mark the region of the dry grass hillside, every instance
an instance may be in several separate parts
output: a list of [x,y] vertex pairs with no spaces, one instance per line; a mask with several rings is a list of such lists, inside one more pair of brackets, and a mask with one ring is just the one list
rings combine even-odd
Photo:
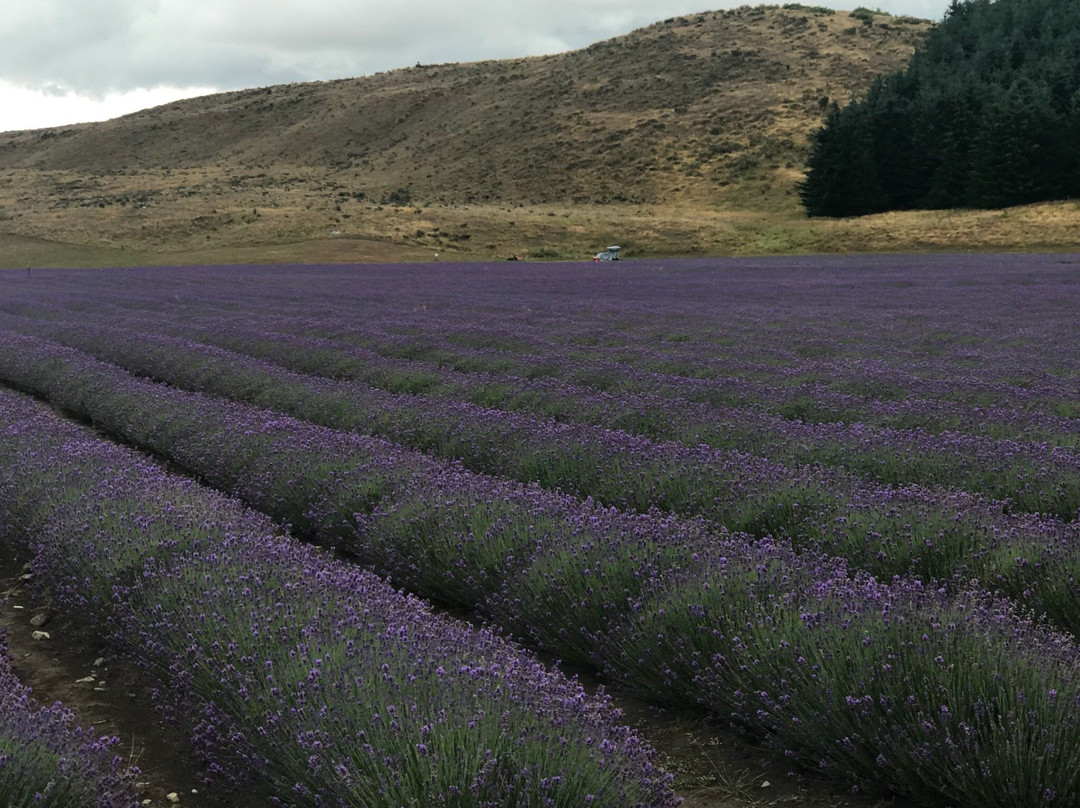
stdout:
[[[806,221],[795,196],[811,132],[820,125],[828,101],[845,102],[865,89],[875,75],[903,66],[931,23],[882,15],[866,21],[820,8],[761,6],[673,18],[584,49],[552,56],[462,64],[422,65],[366,77],[247,90],[178,102],[102,123],[0,134],[0,265],[263,260],[375,260],[491,257],[513,252],[533,257],[581,257],[617,239],[629,255],[908,248],[973,246],[955,234],[985,234],[962,218],[944,231],[918,215],[845,223]],[[1076,210],[1053,208],[1065,234],[1075,230]],[[1066,235],[1039,231],[1038,238],[1054,249]],[[1003,248],[1025,247],[1000,234]]]

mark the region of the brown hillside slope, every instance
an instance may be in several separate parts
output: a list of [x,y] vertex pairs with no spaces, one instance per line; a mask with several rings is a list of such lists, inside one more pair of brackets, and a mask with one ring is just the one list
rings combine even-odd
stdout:
[[816,14],[807,9],[747,8],[672,19],[578,51],[547,57],[411,68],[357,79],[264,88],[183,101],[100,124],[4,135],[0,141],[0,167],[107,173],[228,166],[274,171],[299,167],[322,172],[327,180],[376,199],[402,186],[423,202],[656,202],[671,196],[696,204],[744,206],[737,189],[752,185],[756,204],[781,205],[804,153],[806,133],[820,123],[822,98],[846,101],[866,87],[874,74],[902,66],[929,24],[920,20],[880,17],[877,25],[865,25],[844,13]]
[[[265,257],[278,260],[497,255],[505,250],[545,257],[577,255],[612,238],[645,252],[731,252],[821,249],[814,241],[775,232],[770,220],[795,222],[802,218],[795,193],[811,132],[820,125],[828,101],[845,102],[865,89],[875,75],[903,66],[931,23],[878,14],[869,25],[842,12],[764,5],[674,18],[574,52],[544,57],[408,68],[361,78],[263,88],[186,100],[102,123],[0,134],[0,233],[15,234],[28,263],[43,249],[36,238],[125,251],[130,261],[181,251],[190,260],[257,260],[253,245],[278,245]],[[752,238],[738,234],[748,220]],[[114,252],[93,260],[120,260]]]

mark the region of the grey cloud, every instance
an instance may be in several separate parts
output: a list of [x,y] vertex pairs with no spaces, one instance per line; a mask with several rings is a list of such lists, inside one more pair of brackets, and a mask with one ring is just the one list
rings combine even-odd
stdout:
[[[463,0],[399,0],[391,3],[369,0],[149,0],[0,0],[0,79],[39,90],[49,86],[93,96],[139,88],[200,86],[227,89],[359,75],[411,65],[536,55],[580,47],[673,15],[742,4],[742,0]],[[947,0],[881,0],[872,4],[893,12],[935,18],[942,16]]]
[[49,84],[42,87],[41,90],[42,94],[48,97],[59,98],[63,98],[69,93],[64,87],[54,84]]

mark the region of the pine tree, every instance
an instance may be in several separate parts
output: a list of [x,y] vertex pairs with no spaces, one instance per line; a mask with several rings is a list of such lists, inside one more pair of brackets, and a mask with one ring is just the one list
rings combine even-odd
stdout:
[[914,207],[993,207],[1080,196],[1080,3],[1075,0],[953,0],[943,21],[932,32],[904,70],[877,80],[864,98],[829,114],[822,129],[812,136],[806,176],[798,191],[809,216],[843,216]]

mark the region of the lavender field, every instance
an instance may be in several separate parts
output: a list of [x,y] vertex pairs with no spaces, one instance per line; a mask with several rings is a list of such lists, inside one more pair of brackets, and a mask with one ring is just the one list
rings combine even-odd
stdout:
[[[1074,806],[1080,803],[1080,440],[1080,256],[953,256],[633,261],[615,265],[513,264],[257,267],[7,272],[0,275],[0,538],[30,559],[38,585],[126,657],[161,677],[162,709],[183,716],[208,777],[278,805],[668,806],[678,801],[659,759],[604,693],[591,695],[544,657],[598,677],[610,690],[737,728],[800,771],[855,791],[931,806]],[[0,703],[0,798],[33,791],[34,759],[9,776],[28,712]],[[127,781],[92,739],[79,765],[99,771],[100,805],[123,805]]]

